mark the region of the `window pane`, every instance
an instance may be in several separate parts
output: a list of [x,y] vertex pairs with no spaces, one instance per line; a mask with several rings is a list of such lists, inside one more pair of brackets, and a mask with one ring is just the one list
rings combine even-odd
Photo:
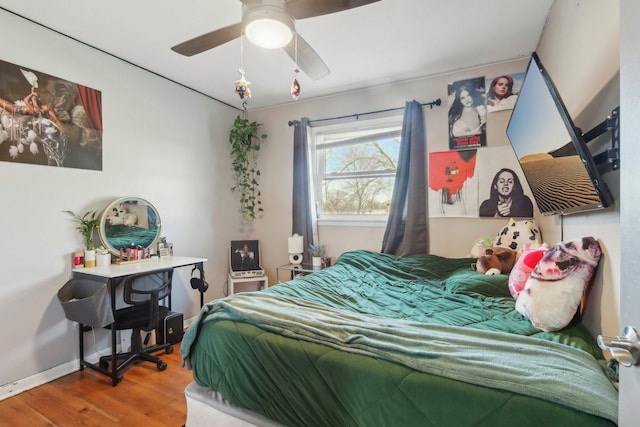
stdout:
[[318,210],[320,218],[341,217],[347,216],[351,218],[378,215],[386,216],[389,210],[399,153],[401,134],[401,118],[388,119],[377,124],[370,122],[351,123],[347,125],[348,129],[342,128],[317,129],[314,136],[316,172],[315,183]]
[[321,214],[333,215],[356,214],[388,214],[391,198],[394,180],[394,176],[390,177],[366,178],[338,179],[326,179],[323,183]]
[[389,139],[345,146],[337,146],[325,149],[325,163],[324,174],[355,172],[366,171],[391,171],[395,173],[398,158],[399,146],[399,137],[396,139]]

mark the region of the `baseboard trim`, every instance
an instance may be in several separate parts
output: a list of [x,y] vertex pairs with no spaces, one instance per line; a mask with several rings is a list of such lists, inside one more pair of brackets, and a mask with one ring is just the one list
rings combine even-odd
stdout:
[[51,368],[26,378],[22,379],[0,386],[0,401],[54,380],[79,370],[79,361],[75,360]]
[[[16,395],[54,380],[79,370],[79,360],[77,359],[51,368],[33,375],[29,377],[17,380],[0,386],[0,401]],[[84,357],[90,361],[97,360],[101,354],[95,353]],[[195,316],[185,320],[185,330],[190,326],[197,317]]]

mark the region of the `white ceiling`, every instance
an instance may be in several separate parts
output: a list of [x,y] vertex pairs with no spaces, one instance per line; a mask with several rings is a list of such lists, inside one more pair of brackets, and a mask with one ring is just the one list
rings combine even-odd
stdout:
[[[301,100],[382,84],[435,75],[491,63],[525,57],[535,50],[553,0],[382,0],[375,3],[338,13],[296,21],[296,29],[323,59],[332,72],[328,77],[314,82],[301,72],[297,77],[302,87]],[[26,1],[0,0],[0,7],[204,94],[240,109],[242,102],[234,90],[234,81],[240,79],[241,45],[238,39],[198,55],[186,57],[169,50],[172,46],[199,35],[241,21],[241,4],[239,0],[30,0]],[[293,102],[289,91],[294,75],[294,64],[284,51],[261,49],[244,40],[244,68],[253,93],[246,108],[253,109]]]

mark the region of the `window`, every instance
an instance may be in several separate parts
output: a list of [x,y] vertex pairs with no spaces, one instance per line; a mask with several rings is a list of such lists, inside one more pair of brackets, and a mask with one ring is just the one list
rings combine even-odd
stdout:
[[338,222],[386,221],[390,205],[398,160],[402,125],[402,116],[395,116],[382,119],[368,120],[360,120],[344,124],[312,128],[312,179],[318,218],[321,223]]

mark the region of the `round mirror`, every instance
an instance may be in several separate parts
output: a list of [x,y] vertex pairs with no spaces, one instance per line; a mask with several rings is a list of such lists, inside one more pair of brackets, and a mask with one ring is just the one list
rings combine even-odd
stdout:
[[144,199],[137,197],[123,197],[112,202],[103,212],[100,221],[99,236],[102,243],[114,256],[120,256],[120,249],[135,248],[146,248],[153,247],[160,237],[161,224],[159,213],[153,205]]

